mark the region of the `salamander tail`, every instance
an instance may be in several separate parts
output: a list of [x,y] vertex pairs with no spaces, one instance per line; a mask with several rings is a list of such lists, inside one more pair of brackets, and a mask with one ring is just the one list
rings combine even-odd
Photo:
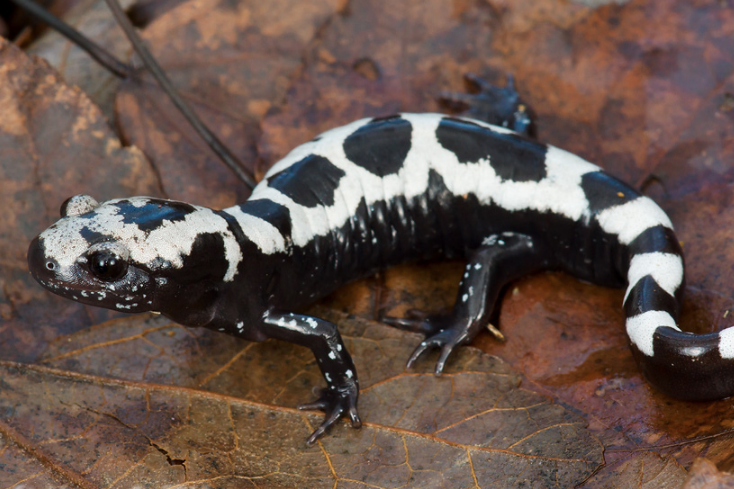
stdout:
[[682,300],[684,269],[682,252],[672,230],[661,227],[646,234],[649,239],[634,244],[630,248],[631,255],[627,276],[629,285],[625,297],[626,330],[635,359],[646,378],[658,389],[676,399],[703,401],[724,398],[734,394],[734,328],[729,328],[720,332],[700,335],[681,331],[677,324]]

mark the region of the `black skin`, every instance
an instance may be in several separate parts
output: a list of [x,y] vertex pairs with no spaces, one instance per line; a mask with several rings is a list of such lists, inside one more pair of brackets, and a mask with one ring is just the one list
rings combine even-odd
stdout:
[[[549,267],[547,260],[548,252],[540,243],[534,243],[530,236],[520,233],[501,233],[493,243],[480,246],[468,254],[469,260],[467,265],[468,277],[462,281],[456,303],[451,313],[444,316],[430,316],[417,319],[384,318],[384,322],[398,328],[421,333],[427,338],[414,351],[407,364],[408,369],[427,351],[437,348],[442,351],[435,368],[436,375],[441,375],[447,359],[456,346],[470,342],[487,324],[503,287],[511,281],[523,276]],[[309,347],[315,354],[328,385],[317,402],[301,405],[298,409],[316,409],[325,411],[326,419],[308,439],[310,446],[344,415],[348,413],[353,427],[362,426],[357,413],[358,385],[355,368],[348,353],[343,346],[339,352],[326,344],[342,343],[336,325],[322,319],[296,315],[297,326],[285,330],[277,324],[277,319],[290,320],[293,316],[281,313],[271,313],[260,330],[269,337],[282,339]],[[472,95],[460,95],[461,102],[469,104],[471,116],[498,125],[511,128],[528,137],[533,127],[529,118],[527,106],[521,101],[509,77],[506,88],[495,87],[478,78],[472,77],[479,87],[479,93]],[[326,361],[329,351],[339,354],[335,361]],[[307,324],[308,319],[319,322],[315,330]],[[344,378],[345,368],[355,374],[354,378]],[[288,301],[291,308],[301,297],[291,297]],[[465,293],[469,296],[467,301],[462,300]],[[283,283],[297,283],[285,279]]]
[[[511,280],[535,271],[561,266],[548,261],[557,254],[545,246],[546,241],[531,238],[531,230],[538,228],[538,216],[504,215],[497,209],[482,209],[494,217],[496,232],[507,229],[507,218],[527,228],[479,236],[481,230],[462,228],[456,212],[474,216],[469,222],[487,222],[480,214],[473,215],[478,204],[464,200],[456,209],[450,202],[458,197],[449,194],[439,177],[431,183],[429,193],[417,202],[379,203],[369,209],[361,207],[347,226],[331,235],[314,239],[306,248],[293,247],[290,253],[263,254],[244,234],[235,220],[225,212],[218,211],[239,243],[244,258],[232,283],[220,280],[227,268],[223,238],[216,233],[198,235],[181,268],[159,263],[150,271],[130,262],[127,274],[119,277],[114,255],[80,264],[67,277],[48,267],[43,243],[34,239],[28,254],[29,268],[41,283],[62,283],[72,288],[53,291],[88,304],[113,308],[129,291],[131,271],[135,272],[135,284],[143,285],[154,302],[149,306],[138,305],[127,311],[156,310],[185,326],[204,327],[254,341],[276,338],[311,348],[328,385],[318,399],[299,408],[325,411],[325,420],[306,440],[310,446],[345,414],[355,428],[361,425],[357,410],[359,387],[356,370],[334,323],[290,312],[311,303],[349,281],[409,259],[467,256],[469,260],[455,307],[449,315],[409,319],[385,318],[385,322],[403,329],[421,332],[426,338],[411,355],[408,368],[424,353],[436,347],[442,351],[434,372],[441,373],[454,347],[471,341],[488,322],[501,289]],[[461,96],[462,102],[482,108],[471,115],[529,134],[526,108],[511,85],[500,89],[474,79],[480,90],[475,96]],[[163,221],[181,220],[195,209],[185,203],[152,200],[142,208],[127,202],[117,203],[126,220],[142,229],[156,230]],[[332,176],[304,171],[271,176],[281,190],[303,199],[304,181],[292,187],[289,178],[314,176],[306,191],[319,190],[320,198],[328,198],[330,179],[338,182],[339,174],[327,166]],[[240,208],[281,228],[282,236],[290,236],[290,217],[286,209],[274,203],[248,201]],[[391,153],[396,146],[381,147],[379,139],[360,141],[356,133],[352,147],[374,155],[381,166],[372,170],[391,173],[402,160]],[[447,122],[446,137],[460,145],[462,131],[472,130],[472,123]],[[92,211],[97,204],[82,198],[80,205],[62,207],[62,217],[72,208],[75,216]],[[76,295],[76,290],[106,290],[113,299]],[[552,223],[554,242],[563,242],[562,236],[574,233]],[[115,241],[101,232],[84,238],[91,244]],[[565,267],[584,279],[587,265]],[[315,157],[302,164],[316,166],[323,164]],[[366,158],[365,153],[356,153],[353,158]],[[526,178],[535,178],[532,168]],[[303,205],[319,204],[304,200]]]
[[[531,208],[512,210],[492,202],[481,202],[473,192],[460,195],[444,182],[445,175],[429,168],[427,186],[419,195],[397,194],[388,201],[378,199],[367,205],[364,196],[343,224],[310,235],[297,246],[293,242],[291,212],[334,204],[344,190],[338,183],[347,173],[314,152],[267,179],[270,187],[292,199],[299,207],[287,207],[268,199],[250,200],[228,211],[209,211],[183,203],[142,198],[105,203],[137,232],[160,231],[163,222],[183,221],[194,212],[213,212],[229,224],[207,218],[213,227],[201,226],[193,235],[192,249],[175,266],[161,257],[142,263],[122,262],[131,243],[107,233],[104,225],[85,226],[74,220],[57,223],[56,233],[69,223],[78,235],[65,235],[62,243],[50,236],[49,246],[59,247],[48,256],[64,257],[60,264],[45,256],[44,237],[33,241],[28,252],[29,268],[39,281],[54,292],[80,302],[129,312],[158,311],[186,326],[200,326],[254,341],[277,337],[312,349],[328,386],[317,400],[300,408],[325,410],[325,420],[307,440],[311,445],[345,414],[356,428],[361,425],[357,411],[359,388],[354,365],[334,324],[318,318],[293,313],[348,282],[399,263],[422,259],[467,258],[468,264],[454,308],[449,314],[429,316],[419,313],[405,319],[385,318],[385,322],[426,336],[407,361],[410,368],[429,349],[441,350],[434,372],[440,375],[454,347],[471,341],[493,316],[500,291],[511,280],[541,270],[561,270],[590,283],[613,287],[625,286],[631,257],[657,252],[683,256],[674,232],[663,224],[648,228],[624,244],[593,217],[608,209],[640,198],[638,191],[600,171],[582,174],[579,188],[587,198],[588,214],[582,219],[571,219],[564,214]],[[522,136],[489,130],[472,121],[443,116],[434,133],[439,144],[455,155],[460,165],[487,159],[498,178],[520,182],[539,182],[547,176],[548,147],[530,139],[529,111],[512,87],[496,88],[473,78],[480,91],[474,96],[459,95],[459,102],[472,106],[472,116],[521,132]],[[719,335],[692,335],[658,327],[653,338],[655,355],[643,354],[633,342],[632,351],[646,377],[656,386],[673,397],[695,400],[722,398],[734,392],[734,359],[719,350]],[[375,118],[339,142],[351,163],[379,177],[399,173],[412,144],[413,126],[403,117]],[[678,318],[683,286],[671,294],[662,289],[651,275],[636,281],[624,304],[628,319],[650,311],[668,312],[674,321]],[[262,250],[241,231],[235,212],[246,213],[275,227],[284,245]],[[95,200],[79,195],[61,209],[83,221],[94,218]],[[230,272],[226,252],[234,237],[243,256],[230,282],[222,279]],[[75,246],[88,246],[71,266],[63,252],[73,236]]]
[[484,245],[470,253],[454,307],[449,314],[427,316],[417,311],[410,311],[413,317],[407,318],[384,317],[383,322],[398,328],[423,334],[427,338],[413,352],[407,364],[409,369],[423,353],[433,348],[442,349],[435,368],[435,375],[441,375],[448,357],[456,346],[469,342],[487,325],[492,314],[502,288],[510,282],[526,275],[548,268],[548,264],[541,246],[535,243],[531,236],[517,233],[500,233],[492,244]]
[[[224,327],[227,333],[250,340],[277,338],[311,348],[328,385],[315,402],[300,405],[299,409],[325,411],[325,420],[306,440],[310,446],[342,417],[348,416],[354,428],[362,426],[357,410],[359,386],[353,362],[343,343],[335,324],[322,319],[286,312],[310,303],[332,291],[346,281],[369,274],[403,260],[411,253],[399,249],[406,241],[400,239],[393,247],[381,245],[390,242],[390,236],[379,236],[379,254],[388,249],[398,249],[394,255],[366,259],[362,251],[351,252],[358,268],[366,262],[374,262],[374,268],[357,270],[354,275],[345,277],[344,264],[335,263],[337,259],[350,260],[350,252],[339,248],[331,241],[323,244],[321,252],[312,250],[303,256],[263,256],[254,249],[250,255],[243,249],[245,255],[258,257],[256,262],[240,267],[241,272],[236,279],[237,301],[221,300],[210,309],[216,310],[215,319],[205,326],[212,329]],[[501,233],[493,243],[484,245],[477,243],[473,251],[467,252],[469,277],[462,281],[455,307],[449,315],[425,317],[421,320],[385,318],[385,322],[399,328],[422,333],[427,338],[415,349],[408,362],[408,369],[427,351],[437,348],[442,351],[434,373],[440,375],[449,356],[455,347],[470,342],[487,324],[501,290],[509,282],[524,275],[551,267],[547,259],[552,253],[528,235],[519,233]],[[481,106],[481,113],[473,113],[474,117],[490,114],[495,100],[499,112],[488,117],[494,124],[517,129],[526,136],[532,127],[527,120],[527,106],[521,101],[510,81],[508,87],[500,88],[481,82],[479,94],[460,97],[464,103]],[[372,209],[374,222],[363,225],[379,232],[390,230],[395,223],[407,220],[382,215],[380,209]],[[227,322],[219,323],[216,318],[233,318],[242,320],[249,326],[241,332]],[[278,216],[278,209],[256,209],[259,215]],[[272,277],[271,284],[263,286],[261,277]],[[230,226],[238,235],[236,222],[230,222]],[[472,290],[471,295],[465,303],[461,298]],[[322,269],[314,270],[314,263],[321,264]],[[425,257],[436,257],[436,253],[430,252]],[[186,325],[185,318],[174,318]],[[249,304],[240,304],[244,296]],[[452,256],[447,251],[441,256]]]

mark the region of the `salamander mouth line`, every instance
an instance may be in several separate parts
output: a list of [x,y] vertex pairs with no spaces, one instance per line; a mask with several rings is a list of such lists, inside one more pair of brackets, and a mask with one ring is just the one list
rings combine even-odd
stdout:
[[[48,289],[53,291],[58,294],[68,296],[72,296],[76,293],[83,298],[96,298],[101,301],[107,297],[109,292],[104,290],[94,290],[67,282],[61,280],[51,279],[43,279],[37,278],[38,282]],[[79,297],[74,296],[74,300],[79,300]]]

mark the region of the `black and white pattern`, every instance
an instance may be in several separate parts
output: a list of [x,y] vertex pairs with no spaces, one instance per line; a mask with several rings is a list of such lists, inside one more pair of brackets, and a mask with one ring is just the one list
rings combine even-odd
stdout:
[[46,288],[76,300],[123,310],[157,310],[187,325],[204,326],[251,339],[280,338],[308,346],[314,351],[330,390],[314,406],[326,410],[328,420],[308,440],[312,442],[345,413],[356,427],[357,373],[333,324],[288,312],[326,294],[342,284],[386,266],[419,258],[465,256],[470,261],[450,320],[390,319],[390,324],[425,333],[427,337],[410,359],[411,363],[429,348],[442,348],[437,373],[454,346],[471,340],[491,311],[503,284],[523,274],[546,269],[560,269],[597,284],[627,287],[624,301],[627,333],[636,359],[651,382],[670,395],[688,399],[709,399],[734,394],[734,380],[710,378],[720,370],[734,371],[734,329],[699,336],[682,333],[677,326],[684,276],[683,257],[669,218],[653,201],[573,154],[523,137],[508,130],[479,121],[436,114],[403,114],[391,117],[363,119],[325,133],[295,149],[271,168],[247,202],[219,212],[183,203],[141,197],[97,203],[88,196],[76,197],[64,205],[66,216],[39,236],[29,251],[30,270]]

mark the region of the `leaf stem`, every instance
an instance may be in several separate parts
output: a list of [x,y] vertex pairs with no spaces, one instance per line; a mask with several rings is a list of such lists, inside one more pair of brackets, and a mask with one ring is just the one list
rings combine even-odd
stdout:
[[256,185],[254,177],[245,170],[244,166],[224,144],[216,137],[177,92],[170,80],[145,45],[121,7],[117,0],[105,0],[118,23],[122,28],[146,67],[156,79],[174,104],[209,146],[240,180],[251,189]]
[[117,77],[122,78],[127,78],[132,71],[132,67],[118,59],[112,54],[48,11],[36,3],[32,0],[10,0],[14,3],[39,20],[45,23],[85,51],[101,65]]

